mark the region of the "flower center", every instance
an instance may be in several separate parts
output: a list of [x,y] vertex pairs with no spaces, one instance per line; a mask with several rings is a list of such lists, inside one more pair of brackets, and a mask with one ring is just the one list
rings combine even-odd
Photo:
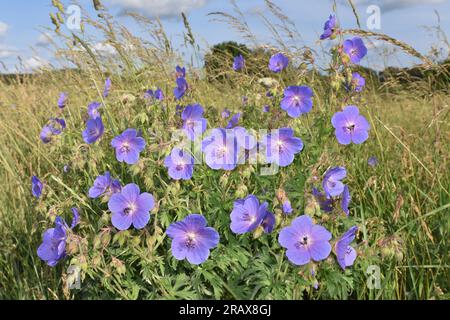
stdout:
[[225,157],[223,156],[225,155],[227,151],[227,147],[226,146],[222,146],[222,147],[217,148],[216,152],[216,156],[219,158]]
[[130,151],[130,147],[128,143],[124,143],[120,148],[120,152],[123,153],[128,153]]
[[134,213],[137,208],[135,203],[129,203],[127,207],[124,209],[124,213],[127,215],[130,215]]
[[309,235],[303,235],[299,240],[296,245],[297,248],[303,248],[307,247],[310,243],[311,242],[308,236]]
[[355,124],[353,123],[349,123],[349,125],[348,123],[344,129],[346,131],[349,133],[353,133],[355,128]]
[[354,48],[350,50],[350,55],[355,56],[353,55],[357,55],[358,51],[356,48]]
[[186,234],[187,238],[186,236],[185,246],[190,249],[194,248],[195,246],[196,238],[196,234],[191,232]]

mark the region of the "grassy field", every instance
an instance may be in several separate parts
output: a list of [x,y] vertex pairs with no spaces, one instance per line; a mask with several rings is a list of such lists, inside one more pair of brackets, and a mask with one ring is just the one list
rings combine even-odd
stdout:
[[[181,103],[173,99],[174,67],[182,62],[156,22],[135,17],[152,32],[151,43],[134,37],[105,14],[102,18],[84,20],[86,24],[100,27],[117,54],[106,58],[96,55],[87,36],[58,35],[67,39],[68,48],[54,48],[60,61],[70,61],[78,68],[64,71],[44,70],[39,74],[0,80],[0,178],[2,182],[0,196],[0,299],[182,299],[201,298],[232,299],[449,299],[450,127],[450,94],[448,90],[437,90],[429,79],[399,84],[393,80],[381,83],[369,80],[363,93],[349,98],[345,90],[334,85],[334,75],[319,76],[318,67],[304,58],[304,49],[281,47],[295,61],[307,63],[306,69],[289,67],[282,75],[273,76],[279,82],[278,95],[286,85],[306,84],[314,90],[314,105],[311,113],[296,119],[290,118],[275,104],[269,113],[262,112],[262,106],[271,102],[265,94],[266,90],[258,81],[263,75],[249,72],[234,72],[231,67],[232,58],[223,61],[222,73],[227,80],[220,81],[207,80],[202,69],[188,68],[187,77],[191,89]],[[181,182],[171,180],[163,163],[172,148],[171,133],[183,124],[175,106],[198,103],[204,107],[209,129],[226,125],[220,114],[225,107],[243,114],[240,124],[249,129],[290,126],[306,145],[290,166],[283,168],[276,175],[260,176],[259,166],[243,165],[232,171],[212,170],[204,164],[195,166],[193,179]],[[280,229],[306,211],[322,224],[333,222],[330,232],[339,236],[344,226],[359,225],[356,243],[358,257],[353,267],[343,272],[331,258],[314,265],[315,277],[311,276],[307,268],[295,266],[289,262],[277,240]],[[142,230],[117,231],[111,224],[107,204],[86,197],[95,177],[107,169],[125,184],[133,182],[154,195],[157,203],[148,226]],[[205,263],[198,266],[175,260],[170,253],[170,242],[164,231],[171,224],[190,213],[202,213],[221,235],[220,243]],[[277,215],[277,225],[272,233],[254,238],[250,235],[236,236],[229,227],[233,201],[252,193],[269,203],[269,209]],[[348,172],[346,180],[352,195],[349,218],[318,211],[311,197],[311,186],[318,186],[325,171],[332,166],[345,166]],[[54,218],[59,214],[69,221],[71,207],[80,208],[81,221],[69,238],[67,246],[68,256],[54,268],[48,266],[35,254],[45,229],[52,227]],[[349,104],[357,104],[371,125],[369,140],[360,145],[341,146],[337,143],[330,121],[332,114]],[[141,129],[147,145],[138,164],[130,166],[118,162],[110,145],[111,139],[127,128]],[[100,141],[91,145],[84,143],[81,134],[85,127],[87,105],[95,100],[103,103],[102,113],[106,131]],[[39,134],[46,121],[53,116],[64,117],[68,127],[48,145],[40,141]],[[66,286],[68,265],[81,267],[81,289],[68,291]],[[283,216],[276,196],[279,189],[285,190],[295,211],[291,216]],[[166,97],[162,103],[149,103],[143,99],[144,90],[153,87],[162,87]],[[45,184],[43,196],[38,200],[31,196],[31,175],[37,175]],[[369,266],[380,267],[380,287],[371,289],[367,284]],[[55,104],[62,91],[69,93],[69,102],[63,110]],[[107,99],[102,96],[104,80],[111,76],[112,88]],[[370,156],[378,158],[378,166],[367,165]],[[192,34],[185,46],[197,47]],[[190,31],[186,22],[185,38],[189,39]],[[267,61],[261,58],[259,65],[267,67]]]

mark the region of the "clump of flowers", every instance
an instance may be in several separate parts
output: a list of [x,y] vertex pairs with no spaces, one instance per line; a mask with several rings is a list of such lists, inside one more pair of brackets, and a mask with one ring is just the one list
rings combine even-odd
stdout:
[[109,171],[107,171],[102,175],[98,176],[95,180],[93,186],[89,190],[88,194],[90,198],[97,198],[103,196],[109,198],[113,194],[121,191],[121,184],[117,179],[113,179]]
[[253,231],[260,226],[263,226],[264,232],[269,233],[273,230],[275,219],[274,215],[268,209],[268,203],[266,202],[261,204],[256,196],[250,195],[243,199],[239,199],[234,202],[234,207],[231,213],[231,223],[230,227],[233,233],[238,234],[242,234]]
[[79,213],[76,208],[72,208],[73,217],[72,222],[70,227],[68,226],[63,218],[58,216],[55,220],[55,227],[46,230],[43,235],[43,240],[42,244],[38,247],[37,251],[37,255],[50,266],[52,267],[56,266],[58,262],[66,256],[66,245],[67,235],[68,231],[73,229],[77,225],[79,221]]

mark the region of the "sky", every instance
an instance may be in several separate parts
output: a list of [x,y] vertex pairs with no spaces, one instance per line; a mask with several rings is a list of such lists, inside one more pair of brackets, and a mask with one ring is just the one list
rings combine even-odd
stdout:
[[[49,62],[53,63],[52,52],[44,35],[46,28],[53,28],[48,14],[55,11],[51,4],[51,0],[1,0],[0,5],[0,72],[31,71]],[[170,38],[176,45],[181,43],[184,29],[179,13],[186,12],[193,31],[203,48],[227,40],[245,42],[241,35],[225,24],[212,21],[208,13],[218,11],[232,13],[232,7],[229,0],[102,0],[102,2],[117,19],[134,33],[139,34],[140,28],[122,13],[126,11],[135,11],[150,17],[160,17]],[[441,50],[441,56],[448,56],[448,47],[428,27],[438,26],[437,11],[440,17],[440,27],[450,38],[450,0],[352,0],[355,4],[361,20],[361,28],[369,30],[367,22],[373,12],[366,12],[375,5],[380,9],[380,29],[372,29],[372,31],[384,33],[409,44],[426,55],[433,44]],[[324,23],[336,3],[335,9],[342,28],[356,28],[356,22],[347,0],[273,0],[294,23],[306,45],[316,49],[321,47],[317,40],[322,32]],[[369,54],[363,65],[380,70],[388,65],[399,66],[409,66],[420,61],[395,51],[388,59],[381,59],[379,55],[380,51],[392,51],[392,47],[377,41],[368,44]],[[257,13],[265,11],[264,0],[234,0],[246,17],[248,25],[262,43],[268,40],[268,33]],[[88,14],[93,16],[95,12],[91,0],[77,0]],[[74,1],[60,0],[67,8]],[[331,44],[321,43],[326,47]],[[96,36],[96,30],[91,31]]]

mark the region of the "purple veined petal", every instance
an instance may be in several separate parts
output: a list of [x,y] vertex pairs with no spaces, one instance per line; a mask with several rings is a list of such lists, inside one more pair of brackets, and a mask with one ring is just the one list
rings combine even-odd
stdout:
[[349,216],[349,204],[351,200],[351,197],[348,186],[346,184],[342,195],[341,203],[341,207],[347,216]]
[[195,249],[188,249],[186,253],[186,257],[190,264],[198,265],[202,263],[208,259],[210,252],[208,248],[202,243],[197,243]]
[[184,238],[185,235],[188,231],[188,227],[184,220],[176,222],[173,223],[167,228],[166,233],[171,239]]
[[331,246],[329,242],[327,241],[319,241],[315,242],[312,242],[314,243],[310,246],[309,251],[313,260],[318,261],[320,261],[326,259],[329,255],[331,251]]
[[183,260],[186,258],[187,250],[185,243],[185,240],[181,238],[173,238],[171,245],[171,249],[173,257],[175,257],[176,260]]
[[292,247],[287,249],[286,254],[287,257],[290,262],[296,265],[304,265],[310,262],[311,258],[310,254],[307,250],[302,247]]
[[220,237],[218,233],[214,228],[208,227],[204,227],[199,230],[197,234],[198,236],[198,241],[202,243],[203,245],[209,249],[215,248],[218,244],[220,239]]
[[311,229],[314,224],[311,217],[310,217],[306,215],[303,215],[298,217],[293,220],[291,225],[297,230],[298,234],[309,233]]
[[332,236],[330,232],[325,228],[322,226],[318,225],[314,225],[311,229],[311,237],[313,241],[313,242],[328,241],[332,238]]
[[73,215],[71,224],[70,228],[72,229],[78,224],[80,219],[80,215],[78,209],[76,208],[71,208],[72,213]]
[[127,205],[127,200],[121,193],[117,193],[112,195],[108,202],[108,208],[111,212],[116,213],[120,213],[124,211],[126,209]]
[[138,209],[132,216],[132,222],[133,226],[137,229],[143,229],[148,223],[150,219],[150,216],[149,211],[147,211],[141,208]]
[[151,211],[154,207],[154,196],[148,193],[143,193],[139,195],[136,203],[139,209],[145,212],[147,212]]
[[129,184],[128,184],[122,188],[121,194],[126,200],[131,201],[137,201],[139,198],[140,194],[140,190],[139,186],[133,183]]
[[364,142],[368,139],[369,135],[368,131],[360,129],[355,129],[355,130],[351,136],[353,143],[358,144],[360,144]]
[[[265,233],[270,233],[272,232],[275,225],[276,220],[274,215],[273,213],[266,210],[265,209],[266,213],[264,218],[262,221],[261,225],[263,228]],[[266,207],[267,209],[267,204]]]
[[[357,255],[356,251],[353,247],[349,246],[348,246],[344,257],[344,261],[345,267],[349,267],[353,265],[355,260],[356,260]],[[343,269],[345,269],[344,267]]]
[[111,217],[111,221],[114,227],[121,231],[129,229],[132,223],[132,215],[126,214],[123,212],[119,213],[113,213]]
[[280,231],[278,240],[280,245],[287,249],[296,247],[295,246],[295,239],[299,238],[301,236],[300,235],[297,231],[297,229],[291,226],[286,226],[288,227],[285,227]]
[[189,214],[184,220],[186,224],[188,224],[193,227],[195,231],[196,230],[200,228],[206,227],[207,223],[207,222],[204,216],[199,214]]

